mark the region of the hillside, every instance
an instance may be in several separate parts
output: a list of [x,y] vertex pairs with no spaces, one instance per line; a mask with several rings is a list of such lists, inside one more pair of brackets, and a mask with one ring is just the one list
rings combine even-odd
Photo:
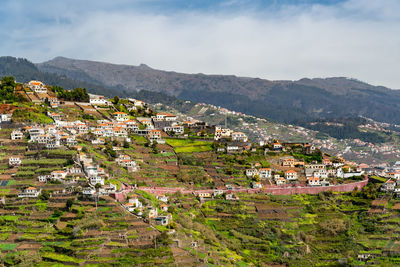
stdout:
[[[180,100],[155,92],[141,91],[142,99],[110,98],[87,94],[84,89],[66,91],[56,84],[50,90],[39,82],[23,85],[15,82],[13,77],[3,77],[0,81],[1,109],[8,112],[2,116],[0,137],[0,266],[153,266],[157,264],[161,266],[307,266],[369,265],[390,266],[399,264],[400,244],[398,238],[400,202],[396,193],[400,186],[392,183],[390,169],[368,168],[363,164],[357,164],[331,153],[327,154],[321,147],[301,141],[289,142],[285,141],[291,132],[303,133],[305,138],[310,134],[297,126],[283,126],[271,140],[261,144],[236,129],[247,128],[265,134],[263,124],[268,120],[231,112],[222,108]],[[196,115],[213,118],[215,123],[226,118],[229,127],[215,127],[188,117]],[[367,119],[351,122],[369,132],[383,126]],[[154,100],[163,99],[165,104],[149,104],[144,98]],[[166,105],[179,107],[189,115],[185,115]],[[282,127],[274,123],[273,128]],[[22,94],[28,97],[18,99]]]
[[0,77],[7,76],[14,76],[18,82],[27,82],[31,80],[38,80],[42,81],[47,84],[52,85],[58,85],[68,89],[79,88],[77,87],[87,88],[90,92],[95,93],[101,93],[112,96],[116,93],[114,88],[107,86],[107,88],[98,84],[93,84],[89,82],[83,81],[79,81],[69,78],[64,75],[59,75],[40,71],[34,64],[27,60],[22,58],[6,57],[0,57]]
[[197,102],[203,102],[250,114],[269,118],[281,122],[287,122],[308,121],[316,119],[365,116],[381,122],[400,123],[400,92],[379,86],[374,86],[355,80],[340,77],[323,79],[302,79],[298,81],[273,81],[256,78],[248,78],[232,76],[219,75],[187,74],[157,70],[144,65],[137,66],[119,65],[107,63],[57,57],[52,60],[35,65],[42,71],[66,76],[70,78],[104,86],[108,86],[125,90],[124,94],[129,94],[134,91],[145,90],[160,92],[175,96],[181,99],[187,99]]

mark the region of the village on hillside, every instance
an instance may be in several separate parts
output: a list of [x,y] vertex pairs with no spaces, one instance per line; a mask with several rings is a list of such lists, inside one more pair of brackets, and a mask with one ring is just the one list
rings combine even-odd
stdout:
[[[382,168],[372,168],[368,165],[345,160],[341,155],[328,154],[323,144],[312,142],[289,142],[277,137],[252,140],[241,129],[252,128],[247,122],[233,130],[224,125],[212,125],[189,116],[178,115],[165,111],[158,111],[149,104],[137,99],[116,97],[112,98],[88,93],[82,88],[71,90],[46,85],[40,81],[21,83],[3,79],[1,85],[6,87],[6,82],[14,85],[12,93],[26,102],[14,101],[0,105],[1,119],[0,141],[2,157],[0,180],[1,216],[5,222],[15,222],[20,218],[25,218],[29,230],[36,219],[43,228],[49,217],[54,225],[48,232],[59,236],[53,240],[46,233],[16,229],[3,230],[7,246],[17,245],[13,249],[36,251],[45,246],[53,248],[40,254],[48,260],[75,264],[100,262],[99,258],[112,258],[113,249],[153,247],[153,240],[158,240],[161,247],[167,245],[168,234],[177,245],[172,257],[190,262],[191,253],[198,250],[206,256],[200,257],[197,252],[195,260],[223,263],[223,258],[239,260],[227,253],[224,257],[206,253],[208,245],[199,243],[196,233],[177,234],[177,223],[185,225],[181,218],[177,218],[177,208],[188,209],[188,204],[195,200],[205,207],[214,201],[222,198],[225,204],[236,205],[241,198],[259,197],[261,202],[255,205],[256,212],[272,214],[277,213],[289,220],[293,216],[287,211],[260,203],[270,200],[274,195],[323,194],[329,195],[333,192],[358,192],[367,185],[369,179],[380,181],[383,198],[400,198],[400,163]],[[103,245],[81,256],[74,250],[64,260],[60,260],[61,248],[54,242],[61,242],[66,235],[90,238],[101,238]],[[78,220],[100,215],[104,220],[90,222],[86,225],[72,226]],[[156,252],[165,257],[161,263],[168,263],[167,251],[156,248]],[[382,203],[385,208],[370,209],[372,213],[386,211],[389,201]],[[359,253],[358,260],[371,259],[371,253]],[[229,216],[227,212],[221,210],[218,216]],[[40,233],[40,243],[33,235]],[[197,232],[207,231],[198,226]],[[115,233],[106,229],[117,229]],[[211,212],[208,207],[203,213]],[[27,212],[31,208],[35,213]]]

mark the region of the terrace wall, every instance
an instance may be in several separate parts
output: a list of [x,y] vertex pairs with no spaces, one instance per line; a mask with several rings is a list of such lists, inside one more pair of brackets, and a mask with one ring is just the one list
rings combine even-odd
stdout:
[[[258,193],[263,193],[275,195],[281,195],[304,194],[317,194],[321,192],[327,191],[340,192],[350,192],[354,190],[361,190],[368,182],[368,178],[364,179],[366,180],[351,183],[332,186],[307,187],[279,186],[271,186],[260,189],[236,189],[228,190],[224,189],[223,191],[237,192]],[[182,188],[148,187],[138,187],[137,189],[145,191],[154,194],[164,194],[168,193],[171,194],[180,191],[185,194],[189,194],[210,193],[212,194],[214,191],[213,189],[205,190],[189,190]]]

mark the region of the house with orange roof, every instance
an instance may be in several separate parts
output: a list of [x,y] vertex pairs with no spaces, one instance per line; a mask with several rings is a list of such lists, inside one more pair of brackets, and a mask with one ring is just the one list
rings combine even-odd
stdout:
[[161,131],[159,130],[153,129],[155,130],[149,130],[147,135],[148,139],[152,142],[161,140]]
[[95,129],[91,131],[94,135],[101,136],[105,133],[104,132],[102,129],[98,128]]
[[276,184],[278,185],[282,185],[286,184],[286,179],[282,177],[281,178],[278,174],[278,177],[274,177],[276,178],[274,179]]
[[252,182],[251,185],[252,188],[255,189],[259,189],[263,187],[261,183],[262,182]]
[[159,120],[172,121],[176,121],[176,115],[171,114],[166,112],[159,112],[161,113],[157,113],[154,119]]
[[321,186],[320,178],[316,177],[311,176],[313,177],[308,177],[307,180],[307,184],[310,186]]
[[216,126],[215,129],[214,136],[214,140],[218,140],[226,138],[230,138],[233,131],[231,129],[222,127],[220,126]]
[[160,206],[160,208],[163,212],[167,212],[168,210],[168,205],[167,205],[164,203],[163,202]]
[[281,166],[286,167],[291,167],[291,168],[295,167],[295,159],[291,157],[287,157],[285,158],[281,158],[279,159],[280,163]]
[[179,135],[184,133],[184,127],[180,125],[176,124],[173,125],[164,127],[164,132],[173,132],[175,134]]
[[261,179],[270,179],[272,176],[272,172],[271,168],[260,168],[259,171],[259,175]]
[[51,179],[57,181],[64,182],[68,173],[66,171],[58,170],[59,171],[55,171],[51,172]]
[[59,99],[58,101],[57,97],[47,96],[45,101],[50,107],[54,108],[58,108],[58,107],[60,104]]
[[326,166],[331,166],[332,164],[331,160],[329,158],[325,158],[322,160],[322,164]]
[[127,120],[126,122],[125,120],[126,128],[129,130],[135,131],[139,129],[137,122],[134,120]]
[[286,170],[284,174],[285,178],[286,179],[290,181],[291,180],[296,180],[298,179],[298,175],[296,171],[292,170],[288,170],[287,172]]
[[276,142],[272,144],[272,147],[274,151],[281,151],[282,150],[282,146],[281,143],[277,142]]
[[57,113],[54,113],[48,112],[48,116],[54,120],[55,121],[60,121],[61,119],[61,115]]
[[122,137],[126,138],[127,137],[127,133],[125,129],[120,127],[114,127],[113,130],[113,136],[118,137]]
[[43,94],[47,93],[47,89],[43,83],[39,81],[35,80],[33,80],[28,83],[28,87],[33,91],[37,93],[45,93]]
[[37,189],[36,187],[28,187],[21,191],[18,195],[19,198],[34,198],[38,197],[41,192],[41,189]]
[[121,122],[125,121],[129,119],[129,115],[127,113],[123,112],[114,112],[113,115],[115,120]]

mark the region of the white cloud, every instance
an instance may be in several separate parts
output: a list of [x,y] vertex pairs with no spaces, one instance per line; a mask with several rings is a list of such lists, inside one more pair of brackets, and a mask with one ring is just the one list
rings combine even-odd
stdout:
[[303,77],[318,77],[341,76],[353,77],[368,82],[400,89],[400,76],[397,72],[400,66],[400,5],[398,1],[350,0],[343,3],[331,6],[312,5],[287,6],[273,12],[268,10],[235,12],[234,15],[221,11],[213,13],[186,11],[180,11],[173,13],[156,14],[133,9],[104,11],[97,9],[83,12],[54,5],[54,10],[66,8],[66,11],[55,16],[52,24],[41,23],[32,25],[25,25],[17,31],[13,31],[8,42],[0,44],[0,51],[4,54],[23,56],[37,62],[61,55],[69,57],[135,65],[145,63],[154,68],[190,73],[231,74],[272,79],[299,79]]

